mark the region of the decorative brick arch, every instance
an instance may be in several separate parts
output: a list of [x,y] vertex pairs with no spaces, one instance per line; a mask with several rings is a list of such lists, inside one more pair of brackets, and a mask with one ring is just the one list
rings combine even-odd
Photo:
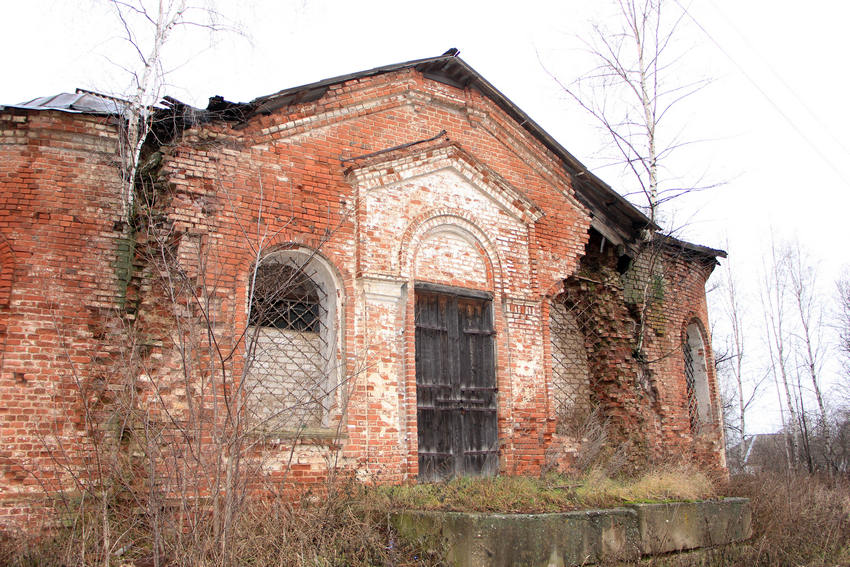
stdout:
[[[276,233],[270,238],[262,244],[261,256],[265,256],[269,254],[282,250],[301,247],[311,249],[317,254],[321,256],[328,262],[333,263],[321,250],[328,239],[320,235],[307,232],[301,232],[294,230],[284,230]],[[246,249],[239,255],[241,266],[251,266],[256,260],[257,253],[255,248],[251,247]]]
[[[337,301],[341,307],[345,305],[345,299],[348,294],[346,288],[347,280],[341,272],[336,261],[322,252],[320,248],[323,243],[319,238],[308,235],[289,235],[279,234],[268,243],[260,255],[260,260],[282,254],[293,253],[306,257],[310,256],[314,257],[326,272],[328,282],[338,294]],[[241,315],[247,314],[249,298],[249,283],[252,270],[257,260],[257,254],[245,252],[241,256],[237,294],[239,301]]]
[[0,234],[0,307],[8,307],[10,302],[11,294],[14,280],[15,266],[15,258],[14,253],[8,240],[4,235]]
[[688,327],[694,323],[698,328],[703,342],[707,344],[708,336],[705,325],[696,312],[690,310],[684,318],[681,326],[680,335],[682,341],[687,340]]
[[494,290],[502,290],[503,275],[500,257],[496,248],[486,234],[477,225],[467,213],[449,209],[439,209],[429,211],[413,219],[401,239],[399,250],[399,268],[401,277],[409,278],[413,276],[415,258],[421,242],[429,236],[441,231],[446,231],[462,238],[480,253],[487,267],[487,276],[488,282]]
[[[329,266],[337,288],[343,294],[347,295],[351,292],[347,287],[350,282],[350,274],[341,272],[339,259],[327,254],[322,251],[327,239],[315,234],[293,231],[281,231],[262,244],[262,249],[259,254],[261,258],[288,250],[311,250],[313,255]],[[239,307],[237,311],[237,322],[242,322],[239,318],[239,314],[243,315],[247,310],[249,276],[258,256],[256,248],[246,247],[235,254],[236,261],[238,266],[236,286],[236,296]]]

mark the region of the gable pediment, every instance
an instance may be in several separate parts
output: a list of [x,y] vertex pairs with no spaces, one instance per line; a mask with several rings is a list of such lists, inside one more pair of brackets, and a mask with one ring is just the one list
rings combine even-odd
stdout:
[[526,224],[534,223],[544,214],[541,208],[520,191],[491,169],[479,161],[455,143],[443,141],[437,144],[406,152],[402,155],[391,151],[384,156],[377,156],[367,161],[348,167],[345,172],[347,180],[361,191],[368,191],[407,182],[440,172],[450,172],[477,189],[509,215]]

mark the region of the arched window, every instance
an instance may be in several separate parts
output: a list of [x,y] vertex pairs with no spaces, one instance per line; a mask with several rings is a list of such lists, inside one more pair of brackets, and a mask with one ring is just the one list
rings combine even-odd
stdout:
[[309,249],[290,249],[276,252],[264,257],[252,274],[247,347],[246,393],[248,410],[260,428],[270,431],[293,432],[330,426],[336,399],[339,328],[337,317],[338,288],[332,270],[325,260]]
[[687,328],[685,338],[682,345],[684,358],[687,406],[692,432],[698,433],[702,424],[710,423],[712,416],[712,411],[709,394],[705,345],[698,321],[692,321]]
[[590,408],[590,375],[585,344],[585,334],[579,323],[578,317],[580,308],[561,295],[551,301],[549,313],[549,323],[552,365],[552,403],[557,423],[558,433],[569,433],[584,420]]

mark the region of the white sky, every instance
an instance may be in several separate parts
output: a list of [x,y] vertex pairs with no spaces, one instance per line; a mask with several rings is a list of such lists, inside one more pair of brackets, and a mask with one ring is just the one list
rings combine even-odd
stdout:
[[[845,29],[850,17],[850,3],[833,0],[812,0],[804,4],[785,0],[683,0],[706,33],[689,21],[681,44],[687,76],[714,78],[712,84],[687,101],[676,121],[687,139],[709,139],[670,164],[673,172],[683,177],[725,183],[720,187],[672,202],[669,213],[677,223],[687,225],[681,236],[698,243],[728,249],[744,284],[754,329],[761,325],[755,282],[772,226],[778,237],[797,237],[819,268],[825,296],[832,293],[835,276],[850,262],[845,246],[850,200],[850,142],[843,136],[849,129],[846,58],[850,53],[850,38]],[[602,21],[610,11],[605,2],[581,0],[474,1],[359,1],[303,0],[219,2],[218,9],[242,25],[250,40],[229,34],[210,47],[207,36],[176,37],[167,93],[201,108],[212,94],[229,100],[245,101],[292,86],[391,63],[439,55],[451,46],[461,49],[460,56],[612,186],[620,186],[617,169],[599,169],[602,142],[589,117],[567,99],[543,69],[540,60],[561,79],[569,82],[588,67],[578,38],[587,37],[590,17]],[[95,0],[0,0],[4,31],[0,36],[0,104],[12,104],[81,87],[113,93],[125,91],[130,80],[116,64],[126,60],[126,48],[109,6]],[[768,432],[779,424],[778,415],[764,406],[754,416],[757,429]],[[777,399],[773,390],[765,391],[766,405]],[[751,339],[750,352],[761,348],[757,338]]]

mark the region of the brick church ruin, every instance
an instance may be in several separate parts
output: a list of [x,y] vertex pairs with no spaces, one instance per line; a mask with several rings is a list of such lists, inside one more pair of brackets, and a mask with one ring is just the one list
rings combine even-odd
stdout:
[[125,119],[121,101],[82,91],[0,108],[0,523],[22,522],[46,495],[76,490],[121,470],[131,481],[174,491],[191,484],[200,496],[214,494],[237,473],[244,485],[316,483],[337,469],[367,481],[396,482],[439,479],[458,475],[527,474],[582,465],[589,421],[605,426],[609,453],[622,450],[632,464],[684,459],[723,469],[722,426],[708,325],[705,283],[723,252],[660,235],[642,213],[613,191],[466,63],[456,56],[445,55],[333,78],[238,104],[214,96],[204,111],[170,100],[152,113],[154,122],[130,191],[120,168]]

